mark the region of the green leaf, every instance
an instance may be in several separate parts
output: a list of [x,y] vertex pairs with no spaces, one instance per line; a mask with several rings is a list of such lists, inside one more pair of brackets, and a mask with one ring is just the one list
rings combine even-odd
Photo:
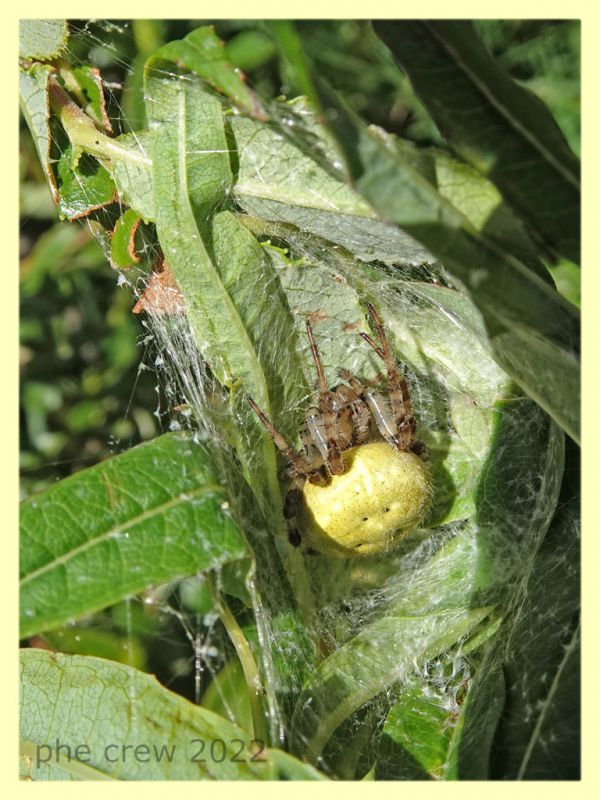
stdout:
[[[449,653],[446,658],[432,665],[426,675],[417,675],[402,686],[397,700],[388,713],[379,745],[376,770],[377,780],[405,779],[433,779],[456,780],[467,776],[460,774],[459,767],[464,759],[465,745],[465,721],[472,710],[474,698],[478,704],[476,718],[481,724],[477,735],[471,730],[468,739],[478,760],[487,765],[489,758],[489,751],[504,698],[501,667],[493,656],[486,662],[473,664],[471,659],[463,657],[497,632],[501,620],[492,616],[489,623],[482,628],[461,647]],[[493,690],[484,695],[479,684],[484,680]]]
[[211,467],[207,451],[187,436],[168,434],[89,469],[82,471],[24,502],[21,511],[21,636],[25,637],[62,624],[71,619],[100,609],[153,585],[184,577],[247,556],[245,545],[237,528],[223,509],[224,491]]
[[[203,357],[220,386],[211,389],[215,401],[208,403],[202,396],[191,397],[201,418],[218,427],[224,443],[235,451],[237,463],[230,466],[227,479],[241,517],[245,520],[257,563],[257,585],[261,595],[252,594],[261,636],[282,636],[277,617],[268,619],[268,633],[262,613],[263,604],[285,611],[297,600],[302,606],[311,607],[302,557],[287,544],[273,441],[252,413],[247,398],[249,393],[264,410],[277,418],[281,408],[297,407],[304,392],[289,312],[272,265],[260,244],[229,210],[223,210],[232,183],[229,150],[220,102],[205,90],[196,76],[158,75],[154,70],[146,70],[146,98],[152,145],[158,240],[185,300],[186,318],[178,323],[191,344],[192,355],[183,354],[187,370],[190,358]],[[271,725],[277,725],[278,713],[273,694],[269,694]],[[269,651],[263,652],[267,682],[274,673]],[[240,469],[252,493],[239,484]]]
[[68,29],[66,20],[54,19],[30,19],[19,21],[19,56],[24,59],[37,59],[43,61],[53,59],[66,47],[68,40]]
[[156,221],[156,210],[152,164],[150,153],[150,134],[146,132],[132,134],[124,134],[114,140],[124,147],[124,157],[114,159],[112,166],[112,175],[122,201],[133,209],[145,222]]
[[[233,190],[235,199],[244,210],[269,220],[290,222],[298,227],[342,245],[358,257],[368,261],[377,259],[392,263],[420,263],[433,260],[431,253],[397,227],[378,220],[372,209],[338,177],[331,175],[298,145],[286,139],[277,127],[260,123],[256,120],[236,116],[228,120],[237,150],[238,163]],[[142,132],[134,137],[128,133],[116,139],[125,147],[139,151],[136,160],[124,158],[113,161],[113,176],[123,199],[147,221],[156,220],[152,166],[148,133]],[[294,181],[288,180],[293,169]]]
[[59,188],[59,211],[62,217],[72,220],[85,216],[91,212],[111,203],[115,198],[115,186],[108,170],[90,156],[83,156],[77,164],[73,163],[74,156],[72,147],[68,147],[62,153],[58,164]]
[[[469,632],[490,613],[491,607],[469,607],[479,593],[489,585],[491,578],[482,543],[472,527],[453,538],[427,563],[419,565],[417,582],[412,575],[397,575],[394,584],[395,601],[386,608],[382,617],[363,628],[360,633],[326,659],[304,687],[297,702],[292,725],[292,748],[314,763],[339,725],[365,703],[388,687],[411,677],[415,669],[448,649]],[[425,616],[428,620],[427,625],[422,624]]]
[[[329,124],[345,157],[354,186],[384,218],[392,220],[427,246],[455,278],[464,284],[482,312],[498,363],[532,397],[577,441],[579,434],[579,371],[578,358],[579,318],[576,310],[560,297],[556,291],[519,260],[509,255],[489,238],[478,233],[462,214],[436,191],[389,140],[364,127],[353,114],[326,86],[306,72],[306,80],[310,85],[318,107],[330,109]],[[304,62],[297,62],[298,70],[306,69]]]
[[461,728],[460,737],[453,755],[453,765],[455,777],[461,780],[488,780],[490,776],[490,760],[499,721],[504,709],[506,689],[502,660],[498,658],[501,637],[497,637],[487,648],[482,659],[477,663],[475,673],[471,681],[461,709]]
[[140,259],[136,252],[135,239],[136,234],[141,218],[134,210],[128,209],[119,219],[116,224],[111,239],[111,259],[114,265],[119,268],[128,268],[134,266],[139,263]]
[[147,670],[147,660],[145,650],[139,638],[130,631],[119,633],[103,630],[91,626],[70,624],[43,634],[43,641],[52,650],[67,654],[86,655],[95,656],[123,663],[140,670]]
[[385,721],[382,738],[379,743],[376,772],[377,780],[436,779],[453,780],[456,776],[455,754],[456,744],[460,737],[462,719],[458,703],[452,702],[460,689],[459,678],[451,678],[434,689],[426,683],[415,680],[407,682],[400,699],[390,710]]
[[100,71],[96,68],[85,64],[62,73],[66,88],[74,95],[87,115],[93,118],[96,123],[109,133],[113,130],[107,114],[103,83]]
[[[494,406],[508,390],[508,377],[498,368],[486,338],[485,328],[475,306],[465,296],[446,288],[418,281],[410,282],[397,281],[395,285],[398,294],[396,302],[380,301],[380,312],[393,346],[421,377],[415,395],[415,407],[424,427],[420,434],[428,449],[430,466],[436,489],[434,500],[427,522],[429,527],[471,517],[475,507],[475,492],[483,462],[493,444],[494,430]],[[424,375],[436,379],[428,394]],[[438,413],[432,420],[432,409],[423,408],[429,402]],[[441,392],[446,399],[442,405]]]
[[313,764],[317,761],[323,749],[338,726],[356,710],[393,683],[405,680],[417,666],[422,666],[428,661],[437,656],[470,631],[489,613],[490,608],[483,608],[443,611],[431,615],[426,633],[421,615],[412,617],[404,610],[394,609],[383,619],[367,627],[347,645],[339,649],[320,666],[310,682],[304,688],[296,704],[297,711],[292,722],[292,748]]
[[228,40],[225,46],[226,57],[232,65],[243,70],[252,70],[269,62],[276,56],[277,50],[272,38],[260,30],[247,29],[240,32]]
[[[398,227],[378,219],[372,208],[337,175],[318,162],[318,154],[323,132],[314,120],[314,115],[298,102],[289,105],[297,114],[280,127],[239,116],[230,119],[229,124],[237,147],[238,167],[234,187],[234,197],[243,210],[267,220],[287,222],[342,246],[362,260],[370,261],[376,259],[391,263],[416,264],[435,260],[431,253]],[[496,187],[468,166],[437,149],[418,149],[407,142],[394,141],[393,147],[402,149],[404,157],[476,226],[498,241],[531,258],[534,250],[520,222],[503,202]],[[153,193],[149,159],[147,168],[123,160],[114,162],[114,176],[124,200],[134,207],[146,220],[155,218],[156,213],[151,203]],[[148,154],[147,134],[141,133],[136,143],[129,134],[118,138],[123,144]],[[316,142],[311,151],[309,136]]]
[[123,120],[129,130],[139,133],[146,127],[146,118],[143,91],[144,68],[147,58],[164,43],[167,30],[167,21],[158,19],[132,19],[131,28],[137,50],[137,54],[129,66],[125,80],[121,102]]
[[510,633],[511,650],[504,666],[507,686],[506,706],[494,743],[494,754],[491,777],[526,780],[577,780],[580,776],[579,732],[580,728],[580,639],[579,616],[580,594],[580,551],[579,454],[571,444],[567,452],[567,467],[557,510],[537,557],[529,573],[525,590],[527,598]]
[[[326,167],[317,162],[325,132],[301,98],[289,105],[298,110],[297,117],[284,118],[281,129],[239,117],[231,123],[239,153],[239,170],[234,192],[239,205],[250,214],[269,220],[289,223],[342,246],[365,262],[377,259],[387,263],[416,264],[435,261],[432,254],[398,227],[377,219],[373,209]],[[437,148],[418,148],[410,142],[397,139],[381,130],[372,128],[390,147],[399,151],[404,159],[479,230],[509,251],[521,256],[547,282],[552,283],[544,266],[535,256],[535,249],[522,223],[504,202],[497,188],[474,169]],[[335,164],[336,153],[327,151],[326,157]]]
[[[516,633],[530,615],[525,609],[533,611],[538,607],[538,592],[531,593],[530,577],[543,561],[543,545],[558,502],[564,467],[564,434],[529,401],[519,400],[499,410],[497,425],[497,442],[482,473],[477,500],[477,520],[484,536],[493,562],[493,573],[502,584],[504,597],[502,612],[504,622],[497,636],[485,644],[465,709],[466,715],[459,759],[459,774],[462,779],[487,779],[491,778],[491,763],[502,740],[497,740],[501,715],[509,713],[510,701],[504,707],[505,679],[507,698],[515,692],[515,678],[508,676],[505,665],[513,660],[521,661],[523,646]],[[545,624],[529,642],[537,651],[542,635],[546,644],[548,630]],[[523,710],[523,699],[530,696],[520,691],[515,703]],[[564,590],[571,602],[577,598],[570,585]],[[559,613],[556,603],[552,602],[554,592],[548,591],[553,614]],[[539,673],[535,670],[534,684],[538,681]]]
[[558,291],[570,302],[579,309],[581,305],[581,269],[576,265],[571,262],[560,259],[556,264],[549,266],[549,270],[556,284]]
[[20,103],[22,112],[26,120],[36,147],[42,168],[47,179],[54,202],[58,202],[58,193],[50,159],[51,134],[49,124],[50,112],[48,86],[50,76],[53,70],[50,66],[35,64],[28,70],[21,70],[19,76]]
[[269,751],[270,759],[276,770],[276,780],[327,780],[327,777],[310,765],[297,759],[285,751],[277,749],[273,749]]
[[226,664],[213,678],[201,700],[201,705],[207,709],[230,719],[246,731],[253,731],[253,725],[248,687],[239,659],[233,659]]
[[216,89],[231,99],[242,111],[258,118],[265,118],[265,113],[257,97],[248,87],[239,71],[234,68],[228,59],[223,42],[216,35],[212,26],[197,27],[183,39],[170,42],[160,48],[148,63],[147,68],[154,68],[162,60],[169,60],[194,72]]
[[105,255],[90,230],[84,227],[58,224],[54,226],[41,235],[36,241],[26,258],[21,261],[21,290],[23,296],[30,297],[40,291],[47,277],[57,280],[60,275],[76,269],[89,268],[100,271],[106,262]]
[[385,261],[415,264],[433,260],[431,253],[403,231],[379,219],[366,202],[341,180],[341,176],[327,171],[296,142],[286,137],[282,129],[242,117],[235,117],[230,120],[239,156],[239,169],[234,188],[234,197],[245,211],[268,220],[287,222],[343,246],[359,258],[367,261],[378,259]]
[[168,691],[151,676],[124,665],[98,658],[63,655],[32,649],[21,652],[21,777],[37,780],[273,780],[289,778],[311,780],[324,779],[317,771],[276,750],[263,749],[262,754],[254,754],[261,744],[253,744],[246,732],[223,718]]
[[486,50],[470,21],[395,21],[375,22],[374,26],[410,78],[414,88],[448,142],[463,158],[489,177],[499,188],[507,201],[537,234],[548,250],[578,263],[580,256],[580,215],[579,162],[569,148],[556,122],[543,102],[511,79]]

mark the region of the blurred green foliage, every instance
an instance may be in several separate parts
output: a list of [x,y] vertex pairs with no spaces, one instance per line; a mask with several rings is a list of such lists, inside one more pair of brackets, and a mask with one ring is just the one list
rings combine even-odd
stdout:
[[[89,227],[85,224],[60,222],[49,225],[45,220],[28,216],[22,222],[20,362],[22,372],[21,393],[21,432],[22,492],[24,496],[122,449],[157,434],[157,422],[152,413],[156,406],[155,377],[149,372],[142,372],[137,380],[138,365],[143,354],[136,341],[141,333],[139,323],[131,314],[131,298],[117,284],[117,278]],[[29,192],[25,183],[23,193]]]

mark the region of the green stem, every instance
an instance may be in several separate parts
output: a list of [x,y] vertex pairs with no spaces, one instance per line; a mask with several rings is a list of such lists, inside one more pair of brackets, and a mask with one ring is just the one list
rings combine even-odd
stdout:
[[149,19],[151,20],[135,19],[132,22],[132,31],[135,44],[139,54],[146,56],[157,50],[164,42],[164,23],[160,20]]
[[74,102],[54,78],[49,80],[49,95],[51,107],[58,117],[74,148],[78,148],[101,160],[110,162],[127,160],[147,165],[151,165],[151,160],[139,151],[125,146],[99,131],[92,119]]
[[263,694],[263,688],[258,668],[248,641],[222,596],[215,586],[213,580],[209,578],[208,583],[221,619],[239,658],[249,692],[252,717],[254,729],[252,733],[253,737],[266,743],[268,742],[268,737],[262,700]]

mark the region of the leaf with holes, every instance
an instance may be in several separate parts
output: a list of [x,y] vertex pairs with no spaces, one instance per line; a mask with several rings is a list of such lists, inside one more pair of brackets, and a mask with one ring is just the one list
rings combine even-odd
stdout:
[[87,215],[93,211],[109,204],[115,199],[115,185],[108,171],[92,157],[85,155],[78,159],[77,164],[73,163],[74,159],[73,149],[69,146],[61,155],[57,169],[59,180],[59,186],[58,191],[59,201],[58,205],[60,214],[70,220],[76,219]]

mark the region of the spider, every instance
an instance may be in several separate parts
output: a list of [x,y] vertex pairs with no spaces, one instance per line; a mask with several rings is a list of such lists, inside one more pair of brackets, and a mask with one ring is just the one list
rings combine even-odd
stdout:
[[[417,526],[424,518],[431,496],[431,484],[428,470],[421,457],[425,451],[423,445],[416,437],[416,422],[406,379],[397,366],[388,343],[382,323],[373,305],[367,304],[370,318],[379,338],[379,345],[368,333],[359,333],[384,362],[387,372],[388,397],[365,385],[346,369],[339,370],[339,375],[346,382],[329,389],[311,325],[307,319],[306,327],[317,375],[317,403],[309,409],[306,422],[300,432],[301,451],[293,449],[251,397],[247,398],[253,410],[289,463],[282,477],[291,481],[284,503],[284,515],[288,522],[288,537],[292,546],[306,545],[306,551],[348,557],[381,553]],[[372,441],[378,434],[380,441]]]

